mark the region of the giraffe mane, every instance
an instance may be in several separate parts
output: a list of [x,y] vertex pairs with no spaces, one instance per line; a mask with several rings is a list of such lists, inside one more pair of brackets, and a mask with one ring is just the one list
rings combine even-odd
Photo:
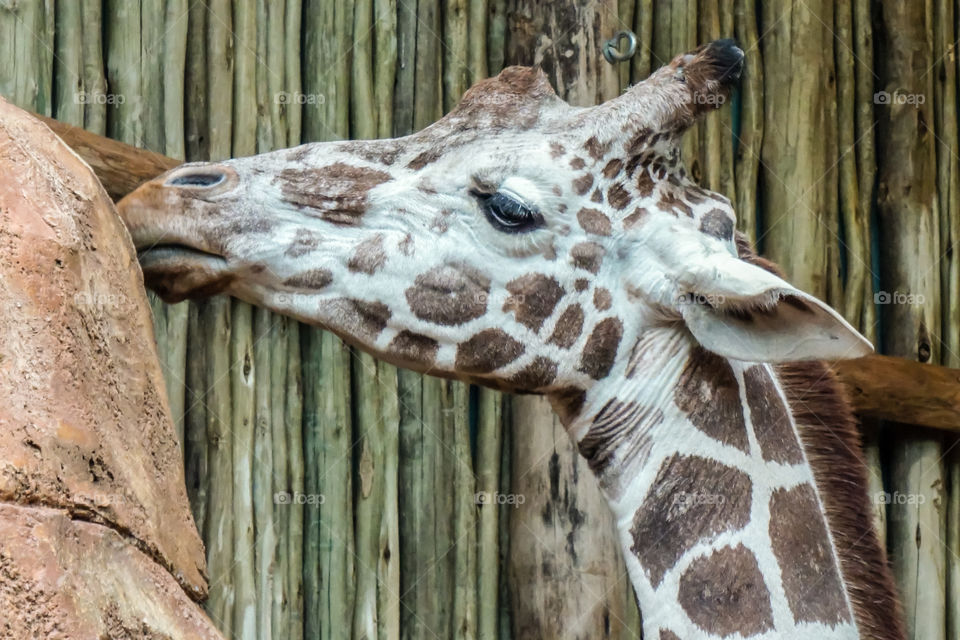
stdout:
[[[857,421],[844,391],[834,372],[822,361],[779,364],[775,368],[792,413],[823,503],[858,626],[863,636],[880,640],[899,640],[907,637],[900,603],[888,565],[885,549],[878,538],[868,506],[867,484],[868,470],[862,455],[862,442]],[[743,234],[738,233],[736,239],[740,258],[783,278],[781,270],[772,262],[756,254]]]

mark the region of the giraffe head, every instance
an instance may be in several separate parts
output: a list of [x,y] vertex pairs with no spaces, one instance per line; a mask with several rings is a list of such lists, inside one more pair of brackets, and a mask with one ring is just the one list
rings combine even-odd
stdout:
[[734,235],[734,214],[728,199],[694,185],[680,163],[679,140],[699,114],[723,105],[742,68],[743,54],[731,41],[718,41],[683,54],[617,98],[592,108],[573,108],[557,97],[539,70],[513,67],[472,87],[450,114],[418,133],[398,139],[318,143],[226,162],[185,164],[140,187],[118,205],[136,244],[146,283],[170,301],[223,292],[330,329],[355,344],[398,365],[506,389],[572,397],[624,366],[626,345],[651,327],[674,326],[688,331],[708,350],[729,357],[766,362],[858,356],[870,345],[827,306],[766,271],[738,259]]

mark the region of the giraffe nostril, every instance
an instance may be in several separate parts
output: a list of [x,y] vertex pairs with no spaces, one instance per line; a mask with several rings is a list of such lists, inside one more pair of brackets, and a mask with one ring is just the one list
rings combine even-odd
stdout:
[[169,186],[178,186],[199,187],[203,188],[215,186],[223,182],[226,177],[224,173],[218,172],[191,172],[177,175],[168,180],[166,184]]

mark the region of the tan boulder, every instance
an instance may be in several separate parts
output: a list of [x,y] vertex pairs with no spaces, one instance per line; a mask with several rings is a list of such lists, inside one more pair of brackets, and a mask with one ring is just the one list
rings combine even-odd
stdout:
[[[59,571],[79,589],[103,589],[92,606],[100,607],[129,588],[129,597],[116,601],[118,620],[149,605],[148,585],[136,586],[137,579],[149,576],[169,613],[185,599],[170,594],[164,573],[182,587],[182,594],[200,601],[207,593],[204,550],[188,506],[181,459],[154,344],[151,317],[134,248],[108,196],[86,164],[34,117],[0,99],[0,503],[38,510],[33,516],[9,505],[0,511],[0,569],[19,572],[22,580],[42,585]],[[97,572],[86,572],[96,558],[118,574],[96,586]],[[84,544],[97,556],[85,557]],[[196,606],[189,613],[204,616]]]

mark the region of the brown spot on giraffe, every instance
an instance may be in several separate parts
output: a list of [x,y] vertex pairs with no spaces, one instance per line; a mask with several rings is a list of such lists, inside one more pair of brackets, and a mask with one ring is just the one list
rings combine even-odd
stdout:
[[604,177],[611,180],[619,174],[623,167],[623,160],[616,158],[609,161],[602,171]]
[[738,634],[747,637],[773,630],[773,618],[769,592],[755,556],[741,543],[735,547],[727,546],[692,561],[679,580],[678,601],[693,623],[706,632],[722,637]]
[[384,251],[382,234],[376,234],[360,243],[349,260],[347,266],[350,271],[372,275],[382,268],[386,261],[386,255]]
[[581,208],[577,214],[577,219],[581,227],[589,233],[597,235],[608,236],[611,234],[611,223],[608,217],[599,210],[588,208]]
[[637,178],[637,187],[641,197],[649,197],[653,192],[655,184],[646,168],[641,168],[641,169]]
[[671,631],[670,630],[661,628],[659,632],[660,637],[659,640],[681,640],[678,636]]
[[506,289],[511,294],[503,306],[503,311],[512,311],[517,321],[534,331],[539,331],[543,323],[553,312],[557,304],[566,292],[559,284],[555,278],[541,274],[535,273],[524,275],[513,280],[507,284]]
[[440,158],[442,154],[439,149],[433,148],[420,153],[407,164],[407,168],[417,171]]
[[322,268],[314,268],[286,278],[282,283],[285,286],[302,289],[317,290],[323,289],[333,281],[333,276],[330,270]]
[[548,342],[566,349],[570,348],[574,344],[581,334],[584,318],[584,314],[579,304],[573,304],[563,311],[556,323],[552,334]]
[[486,277],[474,269],[464,266],[440,265],[416,277],[413,287],[406,289],[405,295],[411,310],[421,320],[447,326],[456,326],[482,316],[486,311],[490,283]]
[[564,146],[558,142],[554,141],[550,143],[550,153],[552,159],[557,159],[564,155],[566,150]]
[[579,292],[583,292],[589,288],[589,280],[582,278],[577,278],[574,283],[574,287],[575,291]]
[[610,146],[610,142],[601,143],[596,136],[591,136],[584,145],[584,148],[593,160],[600,160],[606,153]]
[[625,217],[623,221],[624,229],[629,229],[640,223],[649,215],[649,211],[643,207],[637,207],[634,212]]
[[321,242],[321,236],[307,229],[299,228],[296,232],[293,240],[284,253],[285,256],[292,257],[301,257],[317,249]]
[[612,304],[612,296],[609,290],[599,286],[594,292],[593,297],[594,306],[600,311],[604,311],[610,308]]
[[658,205],[662,211],[674,213],[676,216],[676,210],[680,210],[689,217],[693,217],[693,211],[688,205],[677,197],[676,194],[668,190],[662,192]]
[[434,362],[439,345],[437,341],[427,336],[405,330],[398,333],[391,341],[386,350],[404,361],[426,365],[430,365]]
[[570,167],[575,170],[582,170],[585,166],[585,162],[582,158],[578,157],[573,157],[570,162]]
[[467,340],[458,344],[455,365],[458,371],[466,373],[490,373],[514,361],[524,353],[524,346],[519,342],[501,329],[487,329],[479,332]]
[[593,191],[590,200],[593,202],[599,204],[603,204],[604,200],[603,194],[599,187]]
[[594,419],[587,433],[578,444],[578,450],[587,461],[592,471],[600,478],[601,484],[605,486],[604,473],[615,456],[619,463],[618,469],[623,469],[626,463],[635,461],[643,464],[649,454],[652,442],[648,431],[663,420],[662,412],[657,408],[645,406],[637,402],[628,402],[612,399],[600,410]]
[[622,183],[617,183],[610,187],[607,193],[607,200],[610,205],[611,206],[618,210],[623,210],[628,206],[631,200],[629,192],[627,191]]
[[643,127],[635,134],[627,144],[625,148],[625,151],[628,156],[636,156],[644,149],[652,133],[651,128]]
[[786,597],[795,622],[819,622],[829,625],[850,621],[841,580],[836,570],[831,542],[824,524],[822,511],[814,489],[807,483],[789,490],[779,489],[773,492],[769,502],[770,519],[769,532],[773,551],[779,563]]
[[804,460],[802,450],[785,403],[780,396],[767,370],[761,365],[755,365],[744,370],[744,382],[747,404],[750,409],[752,426],[764,460],[790,464],[801,464]]
[[605,249],[599,244],[592,242],[582,242],[575,245],[571,249],[571,255],[574,266],[588,271],[595,274],[599,271],[602,260],[605,254]]
[[323,303],[334,320],[335,327],[340,329],[349,327],[351,334],[366,341],[373,341],[382,332],[391,316],[391,311],[384,303],[367,301],[349,298],[341,298]]
[[395,141],[382,139],[375,142],[363,140],[364,141],[346,141],[337,144],[335,148],[337,151],[361,158],[369,162],[374,162],[389,166],[395,162],[401,149],[401,145]]
[[575,179],[572,184],[574,191],[579,195],[584,195],[590,190],[593,185],[594,179],[592,174],[587,173]]
[[392,179],[391,175],[383,171],[349,165],[340,161],[323,167],[315,168],[288,168],[281,171],[274,180],[280,186],[282,198],[287,202],[306,211],[308,215],[313,215],[333,224],[342,225],[356,225],[366,210],[368,192],[375,187]]
[[748,438],[737,382],[731,366],[727,360],[696,345],[692,350],[674,391],[674,401],[698,429],[720,442],[737,448],[745,452],[749,449]]
[[623,325],[619,319],[613,317],[604,319],[597,323],[584,345],[578,369],[596,380],[602,379],[608,375],[613,365],[622,336]]
[[529,364],[511,377],[510,381],[518,391],[522,392],[529,391],[529,392],[541,390],[547,387],[553,383],[556,377],[558,369],[558,364],[549,358],[538,356]]
[[701,232],[719,239],[727,241],[732,240],[734,228],[734,223],[732,219],[727,213],[720,209],[715,208],[703,215],[699,228]]
[[654,587],[658,587],[667,570],[674,566],[681,556],[699,542],[708,540],[725,531],[735,531],[744,527],[750,519],[752,482],[745,472],[712,459],[696,456],[673,454],[662,463],[647,495],[634,516],[630,531],[633,541],[630,549],[637,557]]

